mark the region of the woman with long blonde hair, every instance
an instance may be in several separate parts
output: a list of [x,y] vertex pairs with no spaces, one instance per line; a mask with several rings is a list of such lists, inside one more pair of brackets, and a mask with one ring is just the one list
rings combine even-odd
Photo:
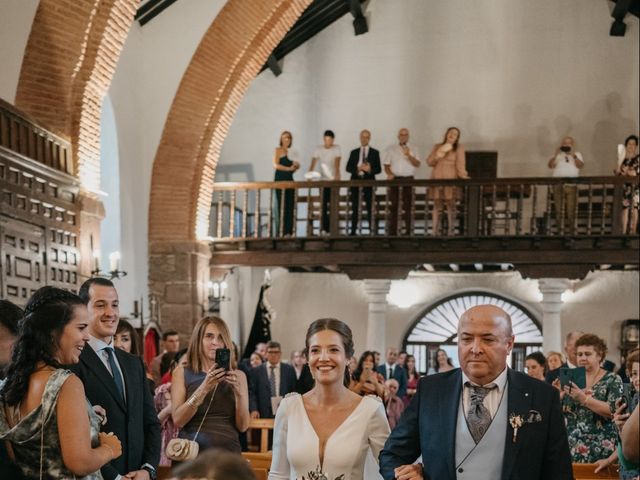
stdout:
[[[187,366],[178,366],[173,373],[171,395],[173,408],[172,415],[174,423],[182,429],[178,437],[197,441],[201,451],[211,448],[218,448],[240,453],[241,449],[238,434],[248,429],[249,420],[247,379],[244,373],[237,369],[236,360],[228,327],[222,319],[214,316],[207,316],[200,320],[195,326],[187,352]],[[224,348],[229,349],[229,371],[216,365],[216,351]]]

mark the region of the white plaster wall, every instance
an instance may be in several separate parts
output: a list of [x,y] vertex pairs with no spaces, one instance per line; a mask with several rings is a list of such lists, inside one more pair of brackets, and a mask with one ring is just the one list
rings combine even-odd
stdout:
[[14,105],[17,87],[24,53],[39,0],[0,0],[0,66],[0,98]]
[[133,301],[148,294],[148,210],[153,162],[168,112],[185,70],[202,37],[224,4],[225,0],[190,0],[172,5],[142,28],[136,21],[129,34],[119,61],[109,93],[112,102],[118,130],[120,165],[121,249],[123,260],[123,268],[129,272],[128,276],[118,281],[123,315],[133,309]]
[[[419,0],[371,0],[367,10],[370,32],[354,37],[351,17],[347,15],[284,59],[284,73],[276,79],[266,70],[252,84],[239,109],[222,150],[219,172],[236,171],[236,175],[217,176],[217,180],[272,180],[271,158],[281,130],[291,129],[306,171],[314,147],[320,143],[323,130],[330,127],[337,133],[336,142],[343,147],[343,162],[348,151],[358,145],[358,133],[363,127],[372,130],[372,145],[382,148],[395,141],[398,128],[407,126],[423,158],[449,125],[459,125],[467,149],[499,150],[499,176],[548,176],[546,161],[563,135],[574,135],[586,161],[584,175],[610,174],[615,160],[615,145],[638,130],[639,101],[638,84],[638,19],[628,15],[626,37],[609,37],[611,2],[575,0],[474,0],[450,0],[443,2]],[[241,164],[252,163],[251,176],[242,177]],[[417,174],[421,179],[429,175],[425,164]]]
[[[313,320],[324,317],[335,317],[347,322],[352,329],[357,353],[365,350],[368,304],[362,281],[353,281],[341,274],[290,273],[283,269],[274,269],[272,273],[273,282],[269,299],[276,312],[276,317],[271,326],[272,338],[281,342],[286,357],[292,351],[303,347],[306,329]],[[393,281],[389,298],[386,337],[388,345],[401,346],[413,323],[425,309],[445,296],[470,290],[484,290],[502,295],[524,305],[535,316],[542,319],[541,298],[537,280],[523,279],[518,272],[487,274],[422,274],[400,281]],[[640,318],[640,305],[638,295],[640,285],[638,272],[624,271],[603,271],[589,274],[584,280],[575,282],[573,289],[566,293],[562,314],[562,335],[577,329],[599,335],[606,341],[609,348],[608,359],[619,363],[620,324],[627,318]],[[231,306],[220,314],[231,324],[242,323],[245,341],[252,324],[263,268],[242,268],[235,274],[241,277],[241,287],[233,293],[231,303],[241,302],[245,313],[241,314]],[[408,296],[413,304],[410,308],[400,308],[392,303]]]

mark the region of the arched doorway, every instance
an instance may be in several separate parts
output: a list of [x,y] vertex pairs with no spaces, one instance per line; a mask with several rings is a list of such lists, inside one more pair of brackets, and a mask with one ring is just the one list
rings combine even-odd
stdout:
[[457,359],[457,330],[459,317],[468,309],[476,305],[489,304],[495,305],[503,309],[511,316],[515,338],[515,343],[509,363],[512,368],[520,371],[524,370],[525,357],[530,353],[541,349],[543,340],[541,324],[538,318],[527,307],[516,301],[496,293],[480,290],[461,292],[445,297],[428,306],[417,317],[403,340],[404,350],[416,357],[416,366],[420,372],[427,373],[432,366],[436,349],[443,348],[453,360],[455,366],[459,366]]

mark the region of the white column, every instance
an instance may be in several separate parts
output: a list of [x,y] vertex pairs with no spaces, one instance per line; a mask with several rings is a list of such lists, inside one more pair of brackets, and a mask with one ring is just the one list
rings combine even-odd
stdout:
[[376,280],[368,279],[364,281],[364,287],[368,297],[368,317],[366,343],[366,349],[380,352],[383,356],[386,349],[386,321],[387,301],[386,297],[389,292],[391,284],[391,280]]
[[554,351],[562,352],[561,324],[562,294],[566,289],[570,287],[570,280],[563,278],[544,278],[538,280],[538,287],[543,296],[541,304],[543,313],[543,352]]

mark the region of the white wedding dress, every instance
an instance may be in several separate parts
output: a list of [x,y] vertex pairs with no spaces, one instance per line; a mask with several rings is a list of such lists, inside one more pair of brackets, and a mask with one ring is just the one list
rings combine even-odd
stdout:
[[[324,462],[321,468],[329,480],[334,480],[344,474],[344,480],[376,480],[382,478],[377,472],[377,458],[389,434],[390,430],[383,403],[376,396],[365,396],[354,410],[327,440],[324,453]],[[306,412],[301,395],[293,394],[286,397],[279,406],[275,419],[272,463],[268,480],[309,480],[311,473],[320,467],[319,450],[319,440]]]

